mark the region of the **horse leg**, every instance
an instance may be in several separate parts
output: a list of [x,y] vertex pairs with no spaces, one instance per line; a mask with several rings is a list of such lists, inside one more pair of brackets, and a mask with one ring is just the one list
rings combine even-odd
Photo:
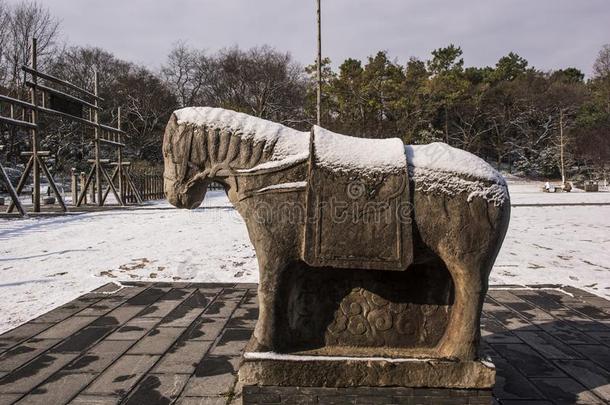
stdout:
[[268,254],[259,259],[259,268],[260,270],[258,292],[259,308],[259,315],[253,335],[254,339],[253,344],[249,349],[252,351],[276,351],[277,346],[275,341],[276,337],[277,304],[279,285],[282,271],[286,268],[283,260],[276,256]]
[[480,338],[480,315],[486,291],[486,284],[482,277],[482,272],[476,263],[468,264],[453,258],[444,261],[453,279],[454,287],[454,301],[449,321],[444,336],[439,345],[439,353],[441,357],[452,358],[466,361],[473,360],[477,357],[478,346]]

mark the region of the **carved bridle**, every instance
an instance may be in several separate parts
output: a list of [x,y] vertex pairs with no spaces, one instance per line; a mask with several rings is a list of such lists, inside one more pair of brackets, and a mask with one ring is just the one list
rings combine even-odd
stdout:
[[[221,177],[238,176],[238,173],[231,167],[229,163],[223,162],[224,163],[217,164],[209,168],[200,171],[187,181],[184,185],[185,188],[188,188],[198,181],[204,181],[209,178]],[[191,168],[196,170],[200,170],[199,166],[188,160],[187,165]]]

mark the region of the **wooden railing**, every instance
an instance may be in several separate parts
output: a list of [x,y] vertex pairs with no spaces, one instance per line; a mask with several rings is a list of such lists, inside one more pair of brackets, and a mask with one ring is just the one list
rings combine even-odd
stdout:
[[[131,173],[131,179],[142,201],[164,199],[165,197],[163,187],[163,176],[160,174],[143,174]],[[138,202],[138,197],[130,188],[126,194],[126,203],[134,203]]]

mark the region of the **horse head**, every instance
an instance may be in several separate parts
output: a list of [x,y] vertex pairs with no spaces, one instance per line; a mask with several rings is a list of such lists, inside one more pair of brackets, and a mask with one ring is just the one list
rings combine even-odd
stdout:
[[281,164],[292,159],[305,157],[308,153],[309,133],[297,131],[282,125],[244,114],[224,109],[205,107],[193,107],[175,111],[169,121],[164,135],[163,152],[165,165],[164,178],[164,187],[166,196],[169,202],[176,207],[192,209],[197,207],[203,202],[208,185],[214,181],[224,185],[230,199],[235,188],[235,177],[242,173],[252,172],[267,165]]

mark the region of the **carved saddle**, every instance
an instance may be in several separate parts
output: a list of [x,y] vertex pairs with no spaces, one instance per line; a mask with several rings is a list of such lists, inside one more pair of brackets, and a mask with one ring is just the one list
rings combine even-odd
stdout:
[[409,186],[407,164],[403,142],[397,138],[384,140],[358,138],[337,134],[316,126],[311,130],[309,166],[307,184],[307,221],[302,250],[303,259],[309,266],[358,269],[403,271],[411,264],[413,255],[411,223],[412,213],[409,198]]

